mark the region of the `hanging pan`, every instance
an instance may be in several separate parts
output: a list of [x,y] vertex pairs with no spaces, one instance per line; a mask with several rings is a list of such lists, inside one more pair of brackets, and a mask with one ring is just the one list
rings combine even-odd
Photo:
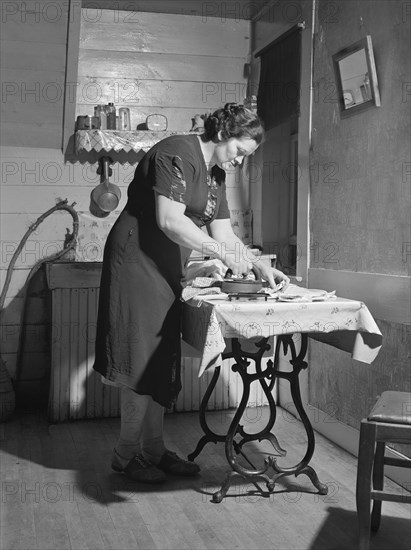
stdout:
[[109,165],[113,160],[109,157],[102,157],[99,162],[100,166],[96,173],[102,174],[102,182],[92,191],[91,198],[102,212],[113,212],[117,207],[121,197],[121,189],[116,185],[109,182],[109,175],[111,175],[111,169],[109,169]]

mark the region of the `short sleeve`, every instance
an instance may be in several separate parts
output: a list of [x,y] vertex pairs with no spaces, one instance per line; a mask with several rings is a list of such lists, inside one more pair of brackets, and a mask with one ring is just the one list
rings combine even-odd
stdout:
[[215,219],[225,219],[230,218],[230,211],[228,205],[226,194],[226,186],[224,181],[221,185],[222,185],[221,196],[221,198],[218,211],[215,217]]
[[162,152],[155,155],[152,166],[153,188],[156,192],[176,202],[187,204],[189,200],[188,193],[188,186],[191,188],[193,173],[192,167],[188,164],[183,162],[180,156]]

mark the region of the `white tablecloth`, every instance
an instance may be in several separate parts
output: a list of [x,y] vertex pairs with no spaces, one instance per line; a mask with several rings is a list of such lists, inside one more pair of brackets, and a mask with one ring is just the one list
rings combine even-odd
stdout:
[[221,355],[226,348],[226,339],[232,338],[249,339],[299,333],[305,333],[315,339],[350,353],[354,359],[370,364],[378,354],[382,344],[382,335],[375,321],[365,304],[359,301],[337,298],[322,302],[280,302],[272,300],[242,301],[233,301],[199,297],[184,304],[182,336],[185,341],[201,352],[200,377],[207,368],[221,364]]

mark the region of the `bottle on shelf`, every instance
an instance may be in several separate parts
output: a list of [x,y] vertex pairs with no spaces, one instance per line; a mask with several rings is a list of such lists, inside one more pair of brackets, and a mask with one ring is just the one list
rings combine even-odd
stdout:
[[101,130],[106,130],[107,128],[107,115],[104,109],[101,111],[100,118],[100,122],[101,120],[100,126]]
[[104,105],[98,105],[94,107],[94,113],[95,117],[98,117],[100,121],[100,126],[99,126],[101,130],[106,130],[107,128],[107,119]]
[[121,107],[119,110],[119,124],[118,129],[127,131],[131,130],[130,115],[130,109],[126,107]]
[[110,130],[115,130],[116,128],[116,109],[114,105],[115,104],[111,102],[110,101],[106,107],[107,125],[107,129]]

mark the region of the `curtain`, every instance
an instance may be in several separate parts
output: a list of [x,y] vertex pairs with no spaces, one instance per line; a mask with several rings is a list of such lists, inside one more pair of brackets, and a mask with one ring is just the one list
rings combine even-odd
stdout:
[[268,130],[283,122],[293,115],[299,115],[300,85],[301,34],[301,27],[295,27],[258,53],[256,57],[261,57],[261,67],[257,103],[257,110],[265,125],[265,129]]

